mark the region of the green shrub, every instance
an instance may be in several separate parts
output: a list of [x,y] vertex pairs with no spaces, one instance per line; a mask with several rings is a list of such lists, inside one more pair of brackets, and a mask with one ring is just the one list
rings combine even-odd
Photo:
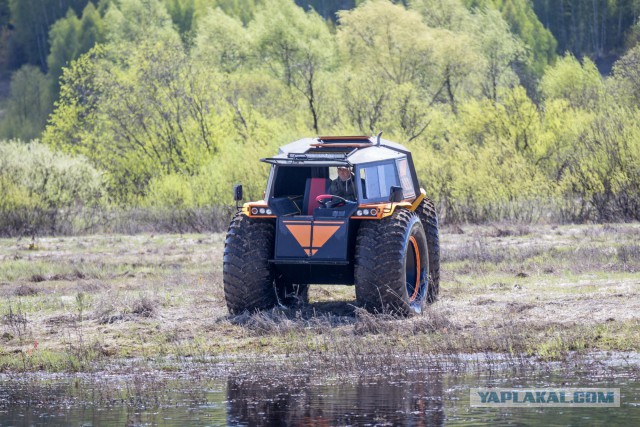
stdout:
[[14,141],[0,141],[0,235],[6,235],[46,233],[56,233],[68,228],[80,210],[99,207],[105,204],[105,191],[101,174],[83,158],[75,158],[55,152],[36,141],[25,143]]
[[179,209],[193,206],[193,193],[190,182],[186,176],[174,174],[162,176],[152,180],[149,186],[149,192],[146,198],[146,203],[151,206],[156,207],[167,207]]

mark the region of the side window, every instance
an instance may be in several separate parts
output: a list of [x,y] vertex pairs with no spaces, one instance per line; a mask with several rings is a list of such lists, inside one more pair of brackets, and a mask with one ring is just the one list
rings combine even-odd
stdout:
[[415,196],[415,192],[414,188],[407,159],[405,158],[397,161],[398,171],[400,180],[400,184],[403,190],[403,194],[405,198],[410,198]]
[[359,173],[360,177],[360,182],[362,183],[361,187],[362,191],[362,199],[365,200],[368,198],[368,192],[366,187],[365,170],[364,168],[361,168]]
[[364,180],[363,194],[363,198],[368,201],[384,201],[388,200],[391,186],[398,186],[399,182],[396,170],[395,163],[383,163],[385,164],[380,164],[368,166],[361,168],[361,176]]

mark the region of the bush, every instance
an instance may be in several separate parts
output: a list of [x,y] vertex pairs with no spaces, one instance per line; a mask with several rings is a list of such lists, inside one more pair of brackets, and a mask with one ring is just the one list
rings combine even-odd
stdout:
[[55,152],[38,142],[25,143],[15,140],[0,142],[0,235],[8,236],[30,234],[55,234],[68,230],[74,220],[79,219],[79,212],[87,209],[101,207],[105,202],[105,192],[101,174],[82,158],[75,158]]

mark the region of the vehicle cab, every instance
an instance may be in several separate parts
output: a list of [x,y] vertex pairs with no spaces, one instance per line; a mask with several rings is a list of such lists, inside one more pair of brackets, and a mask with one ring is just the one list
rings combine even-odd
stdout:
[[[412,167],[411,153],[399,144],[379,138],[375,139],[366,136],[332,137],[306,138],[281,147],[279,155],[261,160],[272,165],[263,201],[246,204],[248,216],[318,216],[349,217],[353,219],[379,219],[389,215],[392,203],[413,203],[421,194],[415,171]],[[337,168],[344,166],[352,168],[357,195],[356,206],[347,203],[337,204],[332,211],[321,210],[314,213],[315,209],[322,208],[322,204],[316,200],[319,195],[329,194],[331,181],[337,179]]]

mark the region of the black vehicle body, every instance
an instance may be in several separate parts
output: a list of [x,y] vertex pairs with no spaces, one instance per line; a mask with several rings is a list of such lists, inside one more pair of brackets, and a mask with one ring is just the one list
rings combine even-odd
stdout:
[[[424,301],[435,299],[439,274],[439,258],[437,220],[434,207],[419,184],[410,151],[400,144],[378,137],[358,136],[338,136],[301,139],[281,147],[276,156],[260,160],[272,165],[263,200],[245,203],[230,226],[225,248],[224,279],[227,302],[231,312],[268,307],[275,303],[270,288],[281,302],[291,289],[302,289],[306,295],[309,284],[327,284],[356,285],[356,293],[365,306],[379,310],[398,305],[400,313],[419,312]],[[349,167],[351,184],[355,187],[355,200],[347,200],[330,194],[332,178],[337,182],[337,168]],[[239,202],[242,191],[237,187],[234,197]],[[250,294],[248,303],[243,300],[243,294]],[[384,274],[375,273],[379,267]],[[428,287],[433,276],[432,288]]]

